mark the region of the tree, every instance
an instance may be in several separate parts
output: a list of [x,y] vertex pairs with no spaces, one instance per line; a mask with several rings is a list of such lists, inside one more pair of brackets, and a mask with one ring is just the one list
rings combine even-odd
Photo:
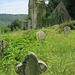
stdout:
[[62,1],[66,7],[69,13],[74,20],[75,18],[75,0],[48,0],[49,2],[47,6],[47,13],[49,17],[50,13],[54,12],[53,11],[60,2]]
[[65,2],[65,0],[64,0],[64,4],[65,4],[67,9],[73,20],[74,18],[75,20],[75,0],[66,0],[66,3]]
[[56,7],[60,2],[60,0],[48,0],[49,2],[47,6],[47,16],[51,16],[50,15]]
[[14,19],[16,20],[12,21],[10,25],[7,26],[11,29],[12,32],[13,30],[18,28],[19,30],[22,26],[22,21],[18,20],[20,19]]

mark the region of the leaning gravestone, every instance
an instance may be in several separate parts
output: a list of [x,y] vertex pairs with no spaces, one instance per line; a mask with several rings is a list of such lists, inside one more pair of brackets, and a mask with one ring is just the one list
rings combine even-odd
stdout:
[[41,38],[45,38],[45,33],[43,31],[39,31],[36,33],[36,37],[37,39]]
[[64,30],[65,34],[71,33],[71,28],[69,26],[65,26],[67,27],[64,27]]
[[17,74],[18,73],[20,75],[39,75],[46,71],[47,69],[47,65],[42,61],[38,60],[37,56],[32,52],[31,52],[26,55],[28,56],[26,56],[24,61],[16,66],[15,70]]
[[2,40],[0,42],[0,49],[2,49],[6,47],[8,43],[6,42],[8,41]]

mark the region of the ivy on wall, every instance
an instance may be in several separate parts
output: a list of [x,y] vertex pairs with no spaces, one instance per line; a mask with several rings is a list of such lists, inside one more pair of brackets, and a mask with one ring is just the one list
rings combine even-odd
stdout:
[[57,10],[56,9],[56,13],[52,13],[48,18],[44,17],[43,20],[44,27],[45,26],[51,26],[57,24],[62,24],[60,23],[64,22],[64,15],[62,14]]
[[37,15],[37,26],[35,27],[41,28],[43,25],[43,18],[45,15],[45,2],[37,2],[36,7],[37,5],[38,10]]
[[42,12],[38,11],[37,16],[37,27],[42,27],[41,23],[42,19],[41,13]]

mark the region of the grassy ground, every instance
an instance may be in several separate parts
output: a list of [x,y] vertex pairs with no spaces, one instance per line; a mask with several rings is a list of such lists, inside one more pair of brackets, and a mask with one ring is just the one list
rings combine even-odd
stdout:
[[18,75],[15,72],[15,68],[17,64],[23,61],[25,56],[26,56],[26,54],[30,52],[34,52],[38,57],[39,59],[44,61],[48,66],[48,68],[46,72],[41,75],[75,75],[75,30],[72,30],[70,34],[65,35],[63,31],[61,34],[59,33],[54,29],[46,28],[48,29],[42,30],[45,32],[46,36],[44,39],[38,39],[37,41],[36,36],[37,35],[35,35],[38,30],[34,30],[33,28],[33,30],[21,31],[13,32],[8,34],[0,35],[0,37],[1,35],[0,40],[4,39],[4,40],[8,41],[9,47],[10,48],[6,48],[5,47],[4,52],[3,51],[0,55],[0,75]]

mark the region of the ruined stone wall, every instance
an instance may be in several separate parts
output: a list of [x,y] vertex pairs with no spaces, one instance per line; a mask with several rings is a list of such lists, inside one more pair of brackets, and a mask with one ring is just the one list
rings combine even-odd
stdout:
[[71,17],[68,12],[63,2],[61,1],[58,5],[54,10],[53,12],[54,16],[57,16],[56,12],[57,14],[57,12],[61,14],[61,16],[63,16],[65,21],[69,21],[71,18]]
[[23,25],[24,29],[28,29],[28,22],[23,22]]
[[[32,29],[36,27],[38,28],[40,28],[46,25],[48,26],[50,26],[50,25],[59,24],[65,21],[69,21],[71,18],[65,6],[62,1],[58,5],[54,10],[53,13],[51,14],[51,16],[49,16],[49,18],[46,18],[46,5],[45,5],[45,0],[29,0],[29,5],[28,6],[29,6],[29,9],[28,9],[28,18],[27,18],[27,22],[28,22],[28,29]],[[27,24],[26,25],[27,25]],[[26,27],[27,27],[27,26]]]
[[[45,15],[43,14],[47,14],[46,13],[45,9],[46,11],[45,4],[44,0],[39,1],[41,0],[29,0],[29,5],[28,14],[29,18],[28,21],[28,29],[32,29],[36,27],[36,24],[37,26],[39,21],[37,19],[38,16],[41,16],[41,18]],[[42,19],[39,18],[40,20],[39,26],[40,25],[42,24]],[[40,12],[40,15],[38,15],[38,12]],[[41,4],[44,3],[43,5]]]
[[36,1],[38,0],[29,0],[29,7],[28,14],[29,18],[28,23],[28,29],[31,29],[35,28],[36,21],[36,17],[37,15],[36,16],[37,12]]
[[37,3],[38,10],[37,13],[37,26],[39,27],[43,27],[43,17],[47,16],[46,15],[46,9],[45,2],[43,1],[39,3]]

